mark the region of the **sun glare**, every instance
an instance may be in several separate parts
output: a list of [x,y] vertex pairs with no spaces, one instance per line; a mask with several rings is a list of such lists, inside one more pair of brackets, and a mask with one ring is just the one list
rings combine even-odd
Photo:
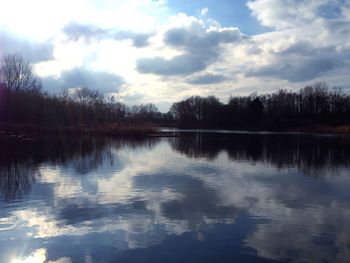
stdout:
[[10,262],[13,263],[41,263],[45,262],[46,258],[46,249],[44,249],[42,248],[32,253],[27,257],[23,259],[14,259]]

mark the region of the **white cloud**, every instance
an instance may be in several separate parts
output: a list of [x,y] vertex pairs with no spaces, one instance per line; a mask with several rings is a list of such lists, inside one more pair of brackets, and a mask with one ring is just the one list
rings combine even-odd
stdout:
[[237,28],[213,27],[208,27],[200,20],[193,17],[185,17],[182,15],[184,22],[182,25],[168,28],[163,34],[164,45],[181,52],[180,54],[168,59],[162,57],[144,58],[138,60],[137,69],[140,73],[150,73],[167,76],[178,75],[182,75],[186,76],[205,69],[211,64],[220,58],[222,50],[222,45],[230,43],[235,43],[241,41],[244,37]]
[[101,91],[103,93],[115,93],[119,92],[125,83],[124,79],[117,75],[104,71],[96,71],[83,68],[72,68],[74,69],[64,71],[57,77],[47,77],[43,78],[43,84],[51,90],[59,91],[63,88],[75,88],[88,87],[92,89]]
[[[336,75],[340,76],[348,71],[348,61],[350,54],[344,44],[350,35],[350,31],[348,29],[350,21],[344,16],[344,12],[348,6],[342,1],[333,0],[307,1],[269,0],[259,0],[255,1],[251,1],[247,4],[252,10],[253,14],[260,20],[262,24],[275,28],[275,31],[252,37],[252,44],[259,52],[258,56],[247,56],[250,63],[243,69],[247,77],[278,79],[287,80],[289,83],[294,82],[299,82],[300,87],[307,82],[314,81],[318,79],[326,80]],[[329,11],[332,6],[334,11]]]
[[328,0],[310,0],[306,1],[284,0],[254,0],[248,2],[248,6],[252,11],[257,18],[263,25],[279,29],[283,29],[296,26],[302,26],[308,23],[311,23],[321,17],[318,14],[318,9],[323,5],[330,1]]
[[202,9],[201,8],[200,13],[203,17],[204,16],[208,15],[209,11],[210,10],[206,7]]
[[9,33],[0,31],[0,40],[1,46],[0,53],[0,57],[7,54],[11,54],[18,53],[22,55],[25,60],[32,63],[36,63],[53,59],[54,46],[50,43],[44,42],[39,42],[33,41],[18,37]]
[[[84,0],[70,1],[66,0],[56,1],[33,0],[29,1],[0,1],[1,14],[0,21],[0,34],[8,43],[0,55],[13,52],[13,49],[30,51],[28,57],[31,62],[36,62],[35,69],[40,76],[56,78],[66,71],[76,68],[86,68],[92,71],[106,72],[120,76],[128,83],[127,90],[123,90],[119,97],[135,102],[153,102],[164,105],[191,95],[217,95],[223,100],[231,94],[243,92],[249,93],[254,90],[273,91],[277,87],[291,88],[303,86],[317,80],[323,80],[345,86],[349,84],[350,30],[350,4],[343,0],[251,0],[247,4],[251,11],[261,24],[270,27],[270,32],[251,36],[242,35],[239,29],[234,27],[222,27],[218,22],[211,19],[207,6],[197,12],[199,17],[190,16],[184,13],[172,14],[165,1],[139,0],[102,1]],[[264,81],[269,81],[269,87],[261,87]],[[44,46],[47,52],[39,52]],[[223,76],[229,76],[224,82]]]

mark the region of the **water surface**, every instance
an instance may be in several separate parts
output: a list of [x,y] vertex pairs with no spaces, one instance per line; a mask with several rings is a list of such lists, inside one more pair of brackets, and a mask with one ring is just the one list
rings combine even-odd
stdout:
[[59,138],[0,138],[0,262],[217,262],[350,262],[350,138],[346,136],[320,136],[297,134],[264,134],[186,133],[178,137],[137,140],[65,137]]

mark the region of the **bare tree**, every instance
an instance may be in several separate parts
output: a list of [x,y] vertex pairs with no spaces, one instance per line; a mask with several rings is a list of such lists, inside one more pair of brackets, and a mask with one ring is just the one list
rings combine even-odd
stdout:
[[82,104],[86,106],[90,105],[102,104],[104,99],[103,94],[96,90],[89,89],[88,87],[80,87],[82,88],[77,88],[74,92],[73,97],[75,101]]
[[42,86],[40,79],[36,77],[33,73],[32,67],[29,63],[24,61],[23,57],[19,54],[12,54],[6,56],[1,60],[0,65],[0,83],[2,83],[10,90],[25,90],[40,91]]

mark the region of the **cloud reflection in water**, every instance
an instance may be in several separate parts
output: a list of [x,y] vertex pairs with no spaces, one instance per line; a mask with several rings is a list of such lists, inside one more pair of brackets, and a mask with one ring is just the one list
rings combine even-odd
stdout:
[[[350,229],[347,222],[350,217],[349,195],[350,179],[348,175],[349,151],[348,141],[337,138],[310,139],[304,142],[303,137],[293,136],[289,138],[245,135],[228,140],[224,138],[184,137],[134,142],[111,140],[77,142],[80,147],[70,148],[66,154],[56,149],[59,154],[33,161],[23,158],[13,166],[30,166],[36,180],[23,180],[29,186],[15,189],[26,193],[13,195],[11,200],[5,192],[13,191],[1,180],[1,221],[0,244],[8,244],[0,248],[0,253],[5,256],[14,251],[22,251],[25,243],[27,255],[44,247],[47,260],[83,260],[87,257],[93,260],[107,260],[123,255],[128,257],[141,248],[151,250],[155,247],[170,246],[173,236],[193,243],[200,242],[206,246],[224,246],[225,241],[240,244],[235,253],[278,261],[303,262],[333,261],[344,262],[350,257]],[[216,238],[224,224],[231,230]],[[320,162],[317,155],[320,151],[330,153]],[[234,251],[225,249],[223,259]],[[28,174],[18,172],[17,176],[26,178]],[[65,141],[54,145],[63,147]],[[163,249],[172,251],[171,246]],[[193,233],[192,237],[185,233]]]

